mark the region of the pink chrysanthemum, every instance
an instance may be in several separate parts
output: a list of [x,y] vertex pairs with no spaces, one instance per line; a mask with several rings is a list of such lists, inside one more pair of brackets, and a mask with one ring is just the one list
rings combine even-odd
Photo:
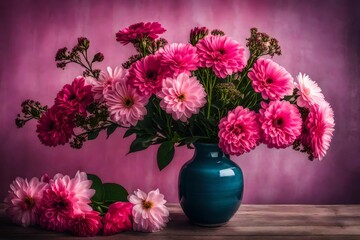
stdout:
[[158,54],[159,53],[161,57],[161,64],[163,68],[169,69],[171,76],[177,77],[181,73],[185,73],[190,76],[192,71],[196,70],[198,66],[198,57],[196,53],[196,48],[190,44],[176,43],[172,43],[159,50]]
[[70,177],[66,175],[64,176],[60,174],[55,175],[54,179],[50,180],[48,188],[44,191],[41,206],[40,226],[43,228],[60,232],[68,230],[69,226],[69,221],[73,215],[84,213],[91,211],[93,209],[87,204],[92,203],[90,199],[94,194],[96,190],[90,189],[92,182],[87,179],[86,173],[82,172],[77,172],[74,178],[70,179]]
[[292,76],[282,67],[270,59],[266,59],[260,58],[254,65],[252,69],[248,74],[248,76],[252,81],[252,85],[255,91],[261,94],[264,99],[279,100],[283,98],[284,96],[293,94],[293,90],[294,86]]
[[162,82],[165,77],[169,75],[166,68],[161,67],[161,57],[158,55],[149,55],[144,58],[132,64],[129,73],[128,82],[133,88],[137,89],[140,94],[148,96],[155,93],[160,90]]
[[85,78],[81,76],[75,78],[71,85],[67,83],[63,88],[57,95],[55,101],[55,105],[59,108],[63,110],[67,115],[72,115],[78,113],[84,116],[88,115],[87,114],[86,109],[93,101],[93,95],[91,90],[91,86],[85,84]]
[[38,210],[39,210],[44,190],[47,185],[46,183],[40,182],[38,178],[34,177],[30,181],[29,180],[18,177],[10,184],[10,189],[8,196],[4,199],[6,213],[11,219],[15,223],[26,227],[34,225],[38,223]]
[[151,40],[155,40],[158,36],[160,34],[164,33],[166,30],[162,27],[160,23],[156,22],[151,22],[143,23],[145,22],[141,22],[132,25],[116,33],[116,40],[120,42],[121,44],[125,45],[131,42],[132,43],[137,43],[135,42],[144,38],[147,38]]
[[298,94],[299,96],[297,99],[297,105],[301,107],[305,107],[309,108],[311,106],[315,104],[321,104],[322,101],[324,101],[324,96],[321,92],[321,90],[317,83],[315,81],[311,80],[309,76],[308,75],[299,73],[297,77],[297,87],[299,90]]
[[102,219],[100,215],[99,217],[99,212],[95,211],[89,211],[91,212],[82,213],[74,215],[69,221],[69,231],[73,234],[77,236],[83,237],[87,237],[94,236],[98,234],[102,227],[101,219]]
[[216,76],[220,78],[224,78],[228,75],[230,75],[243,69],[246,63],[244,55],[245,49],[241,44],[234,40],[228,37],[224,36],[216,36],[210,35],[200,40],[196,45],[199,58],[199,63],[200,67],[212,68]]
[[220,140],[219,142],[219,146],[223,151],[224,153],[232,155],[240,155],[253,149],[260,143],[261,136],[260,135],[260,127],[257,114],[255,112],[241,106],[237,106],[234,110],[229,112],[227,116],[221,119],[219,125],[219,131],[218,135]]
[[114,71],[111,67],[110,67],[107,67],[107,71],[101,72],[99,79],[97,79],[91,78],[89,82],[92,86],[92,91],[94,94],[94,99],[99,102],[102,102],[107,91],[112,90],[113,86],[114,83],[118,81],[122,82],[126,82],[127,78],[126,79],[127,71],[128,70],[121,68],[123,67],[115,67]]
[[286,101],[272,101],[268,104],[261,102],[262,108],[260,111],[260,116],[259,120],[260,122],[263,135],[263,143],[267,144],[268,147],[285,148],[291,145],[301,133],[302,123],[301,116],[299,111],[296,106]]
[[310,148],[312,152],[314,158],[318,158],[320,161],[324,157],[330,145],[332,138],[334,130],[335,123],[334,118],[334,113],[330,105],[325,100],[320,104],[315,104],[310,108],[310,112],[304,124],[305,128],[305,133],[301,138],[302,144],[305,146]]
[[155,232],[163,229],[166,225],[169,220],[169,212],[166,206],[165,207],[166,200],[164,200],[164,195],[159,192],[159,188],[155,190],[151,191],[147,194],[140,190],[134,191],[134,193],[128,197],[129,201],[134,204],[132,212],[133,218],[133,230],[143,232]]
[[176,120],[180,120],[184,122],[194,114],[198,113],[200,108],[206,104],[206,93],[203,87],[199,81],[194,77],[190,77],[184,73],[182,73],[176,78],[168,78],[163,81],[162,90],[156,95],[161,99],[160,106]]
[[132,230],[132,210],[134,205],[132,203],[126,202],[115,202],[109,206],[108,212],[105,215],[103,219],[104,224],[103,233],[105,235],[112,235],[120,232]]
[[63,145],[68,142],[72,135],[73,129],[75,126],[74,124],[62,110],[57,108],[56,106],[52,106],[47,112],[43,113],[39,121],[38,122],[36,131],[40,140],[44,145],[51,146]]
[[135,89],[133,89],[123,82],[116,82],[114,85],[112,90],[108,91],[105,95],[106,104],[107,104],[111,119],[121,125],[126,126],[135,126],[139,120],[142,120],[147,113],[147,111],[145,107],[148,101],[148,97],[139,95]]

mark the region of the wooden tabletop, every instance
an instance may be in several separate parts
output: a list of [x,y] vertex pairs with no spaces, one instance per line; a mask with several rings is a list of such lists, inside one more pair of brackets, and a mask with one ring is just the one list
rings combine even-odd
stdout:
[[315,240],[324,239],[341,240],[360,239],[360,205],[242,205],[235,216],[225,225],[217,228],[209,228],[196,226],[189,223],[178,204],[169,204],[170,214],[171,220],[165,230],[155,233],[142,233],[128,232],[110,236],[99,236],[91,238],[83,238],[75,237],[66,233],[57,233],[43,230],[36,228],[24,228],[14,225],[5,217],[4,212],[0,213],[0,239],[50,239],[54,240],[65,239],[100,239],[105,240],[122,239],[126,240],[141,239],[161,240],[166,239],[176,240],[181,239],[191,240],[192,239],[226,239],[254,239],[258,240],[271,239],[288,239]]

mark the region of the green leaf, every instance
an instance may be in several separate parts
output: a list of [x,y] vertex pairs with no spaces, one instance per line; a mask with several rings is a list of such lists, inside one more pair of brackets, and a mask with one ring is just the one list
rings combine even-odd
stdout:
[[107,129],[107,140],[110,136],[110,135],[114,133],[117,127],[117,125],[113,124],[114,125],[110,125]]
[[97,138],[99,134],[100,130],[94,130],[96,131],[89,132],[88,135],[88,140],[93,140]]
[[135,140],[131,143],[130,150],[128,153],[128,154],[131,153],[138,151],[144,150],[148,148],[152,143],[152,138],[153,140],[154,136],[147,136],[146,138],[142,136],[141,137],[137,136]]
[[93,174],[87,174],[88,179],[92,181],[91,189],[93,189],[96,191],[94,196],[91,199],[93,202],[100,203],[104,201],[104,190],[103,185],[101,179],[97,176]]
[[174,156],[175,151],[174,144],[172,141],[166,141],[168,142],[163,142],[158,149],[157,154],[157,162],[159,170],[161,170],[165,168],[172,160]]
[[139,130],[136,128],[132,127],[128,129],[125,133],[123,137],[124,138],[125,138],[133,134],[138,132]]
[[127,199],[128,193],[126,189],[120,185],[115,183],[106,183],[102,185],[104,186],[105,194],[104,198],[105,202],[111,203],[119,201],[125,202],[129,201]]

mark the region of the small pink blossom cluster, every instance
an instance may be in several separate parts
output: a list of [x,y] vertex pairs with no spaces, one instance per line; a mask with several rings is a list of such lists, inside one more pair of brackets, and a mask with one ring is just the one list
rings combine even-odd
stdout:
[[125,231],[129,231],[154,232],[163,229],[168,221],[169,212],[165,205],[164,195],[157,190],[151,191],[147,194],[139,190],[135,191],[132,195],[128,196],[129,202],[115,202],[110,205],[106,214],[102,216],[98,211],[94,211],[90,205],[92,196],[95,194],[95,190],[91,188],[92,182],[87,177],[86,173],[78,171],[73,179],[67,175],[57,174],[50,179],[46,174],[39,179],[35,177],[29,180],[17,177],[10,186],[10,191],[4,201],[6,214],[10,217],[13,222],[24,227],[38,225],[44,229],[60,232],[69,232],[75,235],[84,237],[93,236],[98,234],[111,235]]

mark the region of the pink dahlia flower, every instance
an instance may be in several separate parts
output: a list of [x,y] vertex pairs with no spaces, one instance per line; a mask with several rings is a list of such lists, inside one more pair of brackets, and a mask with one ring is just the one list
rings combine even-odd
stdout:
[[292,95],[294,86],[292,76],[282,67],[270,59],[266,59],[260,58],[254,65],[252,69],[248,74],[248,76],[252,81],[252,85],[255,91],[261,94],[264,99],[274,100],[278,100],[282,99],[285,95]]
[[103,233],[105,235],[112,235],[120,232],[132,230],[132,214],[133,204],[128,202],[115,202],[109,206],[108,212],[105,215],[103,219],[104,224]]
[[198,113],[200,108],[206,104],[206,93],[203,87],[199,81],[194,77],[189,77],[186,73],[182,73],[176,78],[168,78],[164,80],[161,90],[157,95],[161,100],[160,104],[161,108],[165,110],[168,114],[172,114],[172,117],[176,120],[180,120],[184,122],[194,114]]
[[129,200],[134,206],[132,210],[133,220],[133,230],[143,232],[155,232],[163,229],[166,225],[169,219],[169,212],[166,206],[165,207],[166,200],[164,200],[164,195],[159,192],[159,188],[155,190],[151,191],[147,194],[140,190],[135,191],[134,193],[128,197]]
[[267,144],[268,147],[285,148],[293,144],[297,137],[301,134],[302,124],[301,116],[299,111],[296,105],[291,104],[286,101],[281,101],[272,101],[268,104],[262,102],[262,109],[260,109],[260,116],[259,120],[260,122],[263,135],[263,143]]
[[94,236],[98,234],[102,227],[101,219],[102,219],[100,215],[99,217],[99,212],[95,211],[89,211],[91,212],[82,213],[74,215],[69,221],[69,231],[74,235],[82,237],[87,237]]
[[40,182],[38,178],[34,177],[30,181],[29,180],[18,177],[10,184],[10,189],[8,196],[4,199],[6,213],[11,219],[15,223],[26,227],[34,225],[38,223],[38,210],[39,210],[44,190],[47,185],[46,183]]
[[66,175],[64,176],[60,174],[55,175],[54,179],[50,180],[48,188],[44,191],[41,206],[40,226],[43,228],[60,232],[65,231],[69,229],[69,222],[73,215],[85,213],[92,211],[92,208],[87,204],[92,203],[90,199],[96,191],[90,188],[92,181],[87,179],[86,173],[78,171],[73,179]]
[[198,66],[198,57],[196,53],[196,48],[190,44],[176,43],[172,43],[174,44],[167,45],[158,52],[162,58],[161,62],[161,66],[166,69],[169,69],[171,76],[177,77],[181,73],[185,73],[190,76],[192,71],[196,70]]
[[103,72],[101,72],[99,79],[95,79],[93,78],[89,81],[92,86],[92,91],[94,94],[94,99],[99,102],[102,102],[107,91],[112,90],[113,86],[114,83],[118,81],[122,82],[126,82],[127,78],[126,79],[127,71],[127,70],[121,67],[115,67],[114,71],[111,67],[110,67],[107,67],[107,71]]
[[116,82],[112,90],[108,91],[105,96],[106,103],[112,120],[124,126],[135,126],[139,120],[142,120],[147,113],[147,111],[145,107],[148,101],[148,97],[139,95],[135,89],[133,89],[123,82]]
[[167,69],[161,67],[161,57],[158,55],[149,55],[144,58],[132,64],[129,73],[128,82],[133,88],[137,89],[140,94],[148,96],[160,90],[163,79],[168,76]]
[[308,75],[299,73],[297,77],[297,87],[299,90],[298,95],[299,93],[299,97],[297,98],[297,102],[298,106],[302,107],[306,107],[308,108],[313,105],[316,104],[320,105],[323,100],[324,102],[324,96],[321,92],[321,90],[317,83],[315,81],[311,80],[309,76]]
[[39,121],[38,122],[36,131],[40,140],[44,145],[51,146],[63,145],[68,142],[72,135],[73,129],[75,126],[74,124],[62,110],[57,108],[56,106],[52,106],[47,112],[43,113]]
[[244,56],[245,48],[241,44],[234,40],[228,37],[224,36],[216,36],[210,35],[200,40],[196,45],[199,58],[199,63],[200,67],[212,68],[216,76],[220,78],[224,78],[227,76],[242,70],[246,64],[246,61]]
[[72,115],[78,113],[84,116],[88,115],[87,114],[86,109],[93,101],[92,87],[88,85],[85,85],[85,77],[80,76],[75,78],[71,85],[67,83],[63,88],[57,95],[55,101],[55,105],[59,108],[63,110],[67,115]]
[[334,113],[331,107],[327,102],[323,101],[320,105],[315,104],[310,108],[310,112],[304,124],[305,126],[305,132],[301,139],[303,145],[309,147],[312,152],[314,157],[320,160],[324,157],[330,145],[332,138],[334,130],[335,123],[334,118]]
[[218,135],[220,140],[219,143],[220,148],[222,149],[224,153],[232,155],[240,155],[253,149],[260,143],[261,136],[260,135],[260,127],[257,114],[255,112],[241,106],[237,106],[234,110],[229,112],[227,116],[221,119],[219,125],[219,131]]
[[135,43],[139,40],[142,40],[143,38],[147,38],[151,40],[155,40],[158,36],[160,34],[164,33],[166,30],[162,27],[160,23],[156,22],[151,22],[143,23],[145,22],[141,22],[132,25],[116,33],[116,40],[120,42],[121,44],[125,45],[131,42],[131,43]]

